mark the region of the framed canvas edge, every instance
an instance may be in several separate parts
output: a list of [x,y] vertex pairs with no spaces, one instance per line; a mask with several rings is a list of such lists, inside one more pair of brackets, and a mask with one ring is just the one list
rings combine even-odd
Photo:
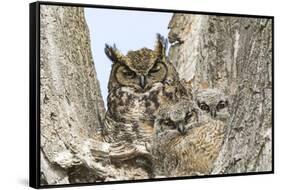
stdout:
[[46,5],[65,6],[93,8],[116,9],[121,10],[146,11],[157,12],[180,13],[192,14],[205,15],[224,16],[239,17],[258,18],[274,18],[274,16],[268,15],[258,15],[248,14],[228,13],[216,12],[196,11],[187,10],[173,9],[164,9],[158,8],[138,7],[121,6],[111,5],[105,5],[91,4],[75,3],[59,2],[39,1],[35,1],[41,5]]
[[[29,186],[37,189],[42,188],[72,187],[111,184],[135,183],[146,182],[152,182],[174,180],[196,179],[209,178],[223,177],[246,176],[252,175],[273,174],[275,170],[274,165],[275,160],[274,147],[274,73],[274,16],[227,13],[194,11],[151,8],[104,5],[73,3],[59,2],[37,1],[29,4],[29,78]],[[90,183],[79,183],[55,185],[41,185],[40,182],[40,112],[40,5],[68,6],[88,8],[95,8],[114,9],[123,10],[146,11],[160,12],[179,13],[205,15],[224,16],[271,19],[272,23],[272,135],[272,164],[271,171],[248,172],[227,174],[222,174],[198,176],[171,177],[163,178],[151,179],[129,180],[113,181]]]
[[29,185],[34,188],[40,188],[40,25],[40,6],[38,2],[34,2],[29,4],[29,35],[30,39],[29,44],[30,51],[29,52],[30,59],[29,74]]
[[275,145],[274,147],[275,142],[274,125],[275,127],[274,116],[275,112],[274,111],[274,84],[275,86],[274,79],[275,79],[274,76],[275,76],[274,73],[275,72],[274,67],[274,51],[275,53],[274,44],[274,34],[275,36],[274,29],[275,31],[274,22],[274,16],[271,17],[272,27],[272,59],[272,77],[272,119],[271,117],[272,125],[272,135],[271,133],[272,141],[272,159],[272,173],[276,172],[275,171]]

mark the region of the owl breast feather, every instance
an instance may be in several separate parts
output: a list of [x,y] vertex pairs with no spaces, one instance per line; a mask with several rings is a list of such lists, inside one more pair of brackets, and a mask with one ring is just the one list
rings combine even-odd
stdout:
[[149,120],[153,120],[153,114],[158,108],[160,104],[159,100],[161,100],[161,96],[163,96],[163,84],[157,84],[148,91],[143,93],[137,93],[129,87],[122,87],[114,91],[109,94],[108,105],[108,111],[112,117],[116,120],[125,121],[132,121]]

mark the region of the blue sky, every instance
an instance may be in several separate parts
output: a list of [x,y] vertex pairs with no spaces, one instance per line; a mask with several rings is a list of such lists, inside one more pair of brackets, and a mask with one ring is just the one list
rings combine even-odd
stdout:
[[168,33],[168,24],[172,16],[172,13],[151,12],[145,11],[139,11],[119,10],[107,9],[85,8],[85,16],[90,32],[91,45],[93,57],[98,78],[100,82],[103,99],[106,105],[108,92],[107,86],[111,69],[111,62],[104,53],[105,42],[111,45],[115,43],[118,49],[125,54],[130,50],[134,50],[142,48],[142,47],[153,48],[156,38],[156,33],[159,33],[166,37]]

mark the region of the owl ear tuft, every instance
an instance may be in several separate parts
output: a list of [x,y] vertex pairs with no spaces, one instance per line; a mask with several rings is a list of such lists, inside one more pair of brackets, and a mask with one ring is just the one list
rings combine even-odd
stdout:
[[155,46],[155,50],[158,56],[163,57],[167,56],[166,55],[166,51],[168,44],[168,40],[163,37],[163,36],[158,33],[157,36],[157,38]]
[[105,50],[104,48],[105,53],[110,60],[114,63],[121,62],[124,60],[124,56],[122,54],[117,48],[115,44],[112,46],[111,46],[107,44],[105,44]]

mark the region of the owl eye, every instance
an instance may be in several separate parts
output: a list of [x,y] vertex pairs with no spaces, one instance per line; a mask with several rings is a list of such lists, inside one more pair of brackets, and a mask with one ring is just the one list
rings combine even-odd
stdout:
[[225,108],[227,105],[227,101],[220,101],[217,105],[217,107],[216,105],[217,110]]
[[207,104],[203,103],[201,103],[200,106],[199,106],[201,110],[209,111],[209,106]]
[[174,126],[174,122],[169,119],[166,119],[162,121],[163,124],[167,126]]
[[193,115],[193,112],[188,112],[187,114],[186,112],[185,121],[188,122]]
[[148,72],[150,73],[154,73],[158,72],[161,68],[162,67],[158,64],[157,64]]
[[125,70],[124,69],[123,74],[124,76],[128,78],[134,78],[135,77],[135,73],[131,71]]

